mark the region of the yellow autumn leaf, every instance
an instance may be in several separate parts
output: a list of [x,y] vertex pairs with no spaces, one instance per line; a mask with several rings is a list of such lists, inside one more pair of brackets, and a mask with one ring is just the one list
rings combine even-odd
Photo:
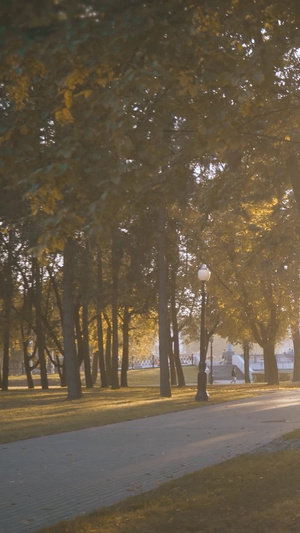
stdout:
[[54,199],[59,200],[61,200],[63,197],[62,193],[56,188],[53,188],[51,191],[51,193]]
[[67,109],[70,109],[72,105],[73,97],[72,92],[70,90],[66,90],[64,93],[64,99],[65,105]]
[[97,82],[101,87],[105,87],[107,84],[108,83],[116,78],[115,74],[113,70],[108,68],[104,66],[100,69],[99,67],[96,71],[98,75],[99,73],[99,79],[98,77]]
[[10,97],[15,103],[16,109],[19,110],[23,107],[29,96],[28,91],[30,83],[27,75],[23,75],[25,76],[20,76],[15,79],[12,86],[11,86],[9,91],[10,93]]
[[65,247],[65,240],[62,238],[54,238],[52,242],[53,247],[57,249],[58,250],[63,251]]
[[53,214],[53,207],[49,205],[45,204],[42,207],[43,211],[47,214]]
[[70,89],[71,90],[72,90],[78,85],[82,85],[84,82],[89,73],[89,70],[85,68],[81,69],[75,69],[66,79],[64,85]]
[[82,96],[86,99],[90,97],[92,94],[92,90],[85,90],[81,91],[75,95],[73,96],[77,97]]
[[56,121],[60,123],[73,122],[74,120],[72,115],[69,109],[65,107],[65,108],[58,110],[55,113],[55,117]]

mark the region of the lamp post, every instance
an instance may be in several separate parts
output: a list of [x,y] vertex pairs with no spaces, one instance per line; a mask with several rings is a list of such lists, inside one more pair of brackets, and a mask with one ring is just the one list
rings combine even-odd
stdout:
[[201,317],[200,340],[200,356],[198,374],[198,387],[196,396],[194,401],[207,401],[209,396],[206,389],[207,382],[206,367],[206,326],[205,322],[206,314],[206,294],[205,290],[206,286],[206,283],[210,278],[211,273],[205,264],[203,264],[198,272],[198,278],[201,282]]
[[214,339],[212,335],[210,338],[210,384],[213,384],[213,343]]

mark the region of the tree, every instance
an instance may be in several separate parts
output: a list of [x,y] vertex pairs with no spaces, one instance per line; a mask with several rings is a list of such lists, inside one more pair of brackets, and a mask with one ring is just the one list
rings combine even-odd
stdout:
[[78,360],[76,350],[74,328],[75,327],[74,320],[73,278],[74,245],[71,238],[68,238],[66,244],[64,254],[63,285],[63,326],[64,348],[66,371],[68,387],[68,398],[71,400],[79,399],[81,396],[81,386]]

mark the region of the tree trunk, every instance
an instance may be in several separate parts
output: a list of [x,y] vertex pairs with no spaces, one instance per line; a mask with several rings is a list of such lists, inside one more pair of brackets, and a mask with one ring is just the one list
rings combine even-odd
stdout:
[[120,246],[119,235],[115,231],[113,235],[112,246],[112,257],[111,261],[112,281],[112,294],[111,299],[112,321],[112,364],[111,385],[113,389],[118,389],[119,387],[118,368],[119,364],[118,357],[118,350],[119,346],[118,337],[118,290],[120,258]]
[[130,321],[131,317],[127,306],[125,305],[124,309],[123,320],[123,328],[122,326],[123,334],[123,351],[122,356],[121,377],[121,387],[128,387],[127,375],[129,364],[129,329]]
[[59,358],[56,354],[56,368],[57,368],[60,380],[60,386],[62,387],[66,387],[67,385],[66,377],[65,358],[63,358],[63,362],[62,366],[59,360]]
[[98,347],[98,353],[99,361],[100,377],[101,387],[103,388],[107,388],[108,386],[107,374],[105,366],[104,349],[103,331],[102,316],[101,312],[98,308],[97,319],[97,325]]
[[159,346],[160,368],[160,395],[163,397],[171,397],[171,392],[169,372],[168,361],[168,340],[169,336],[168,329],[168,309],[167,286],[167,272],[165,236],[165,207],[162,203],[159,208],[158,217],[157,248],[158,285],[158,304],[159,326]]
[[104,353],[103,327],[102,320],[102,310],[103,288],[103,281],[102,264],[101,251],[99,247],[97,254],[97,268],[98,274],[97,278],[98,282],[97,291],[97,327],[98,349],[99,363],[101,386],[103,388],[107,388],[108,384],[105,366]]
[[[23,327],[21,327],[21,334],[23,350],[24,366],[27,382],[28,389],[32,389],[34,388],[34,384],[31,371],[30,365],[30,361],[28,353],[28,342],[25,338]],[[26,291],[24,291],[24,298],[26,297],[25,294]]]
[[45,353],[45,339],[43,323],[42,316],[42,299],[41,276],[41,269],[36,258],[33,258],[32,262],[33,266],[35,285],[35,295],[34,302],[35,300],[36,320],[36,331],[37,341],[38,355],[41,377],[41,383],[42,389],[48,389],[48,384],[47,369]]
[[169,347],[168,354],[169,360],[170,376],[170,380],[171,386],[177,386],[177,377],[175,364],[173,346],[173,342],[170,327],[169,328]]
[[171,269],[171,317],[173,336],[173,343],[174,357],[177,375],[178,383],[178,387],[185,387],[185,380],[183,371],[180,359],[179,338],[179,332],[177,319],[176,298],[176,269],[172,264]]
[[89,242],[86,238],[86,244],[84,257],[82,267],[83,267],[82,274],[82,323],[83,345],[84,368],[85,374],[85,382],[87,388],[93,388],[93,383],[91,371],[90,355],[89,340],[89,308],[90,290],[89,292],[90,286],[89,287],[90,279],[90,251]]
[[277,363],[275,355],[275,344],[270,341],[265,341],[262,345],[264,357],[265,373],[265,381],[267,381],[268,385],[272,385],[279,384],[279,380],[278,373]]
[[68,399],[73,400],[81,398],[82,395],[78,360],[76,352],[74,325],[74,313],[73,290],[73,273],[74,261],[73,242],[71,238],[68,238],[65,246],[64,255],[63,278],[63,327],[64,349],[66,370],[66,374],[68,390]]
[[84,352],[83,341],[81,324],[80,311],[80,304],[77,302],[74,306],[74,318],[75,330],[76,334],[75,338],[77,346],[77,353],[79,368],[80,368],[84,360]]
[[93,385],[95,385],[97,381],[98,373],[98,366],[99,356],[98,351],[97,351],[93,353],[92,360],[92,368],[91,373],[92,371],[92,377]]
[[111,326],[108,320],[106,320],[107,322],[106,338],[105,355],[106,370],[107,380],[108,385],[111,386],[112,379],[111,354],[111,337],[112,333],[111,330]]
[[9,230],[8,239],[8,250],[7,259],[4,266],[4,291],[3,314],[3,368],[2,381],[1,385],[3,392],[8,390],[9,362],[10,340],[11,311],[12,301],[13,284],[12,273],[12,267],[13,245],[14,235],[13,230]]
[[293,332],[293,336],[294,356],[294,360],[293,379],[292,377],[293,382],[297,382],[300,381],[300,330],[298,329]]
[[85,380],[87,388],[93,388],[93,384],[91,372],[91,368],[89,350],[89,339],[88,316],[88,304],[84,300],[82,308],[82,317],[83,339],[83,350],[84,362]]
[[250,346],[248,341],[246,339],[243,344],[244,361],[245,379],[245,383],[249,383],[251,382],[250,377],[249,365],[250,355]]

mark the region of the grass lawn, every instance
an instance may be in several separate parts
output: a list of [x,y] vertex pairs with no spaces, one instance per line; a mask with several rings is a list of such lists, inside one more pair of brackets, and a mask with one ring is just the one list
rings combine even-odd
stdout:
[[[126,500],[117,505],[41,530],[45,533],[215,533],[245,532],[258,533],[291,533],[300,531],[300,478],[299,474],[300,448],[272,453],[260,453],[242,456],[162,485],[152,491]],[[56,376],[50,377],[50,390],[44,391],[39,388],[39,377],[35,375],[36,389],[27,391],[21,378],[12,378],[10,382],[11,391],[0,393],[0,443],[73,430],[182,410],[203,408],[207,403],[195,403],[196,385],[190,385],[181,389],[174,386],[171,398],[161,398],[159,392],[159,369],[129,371],[129,387],[117,390],[102,389],[98,386],[91,390],[83,389],[83,399],[68,402],[66,389],[60,389]],[[272,387],[262,384],[213,385],[208,387],[210,404],[249,397],[273,390],[298,388],[300,384],[286,383]],[[197,369],[193,367],[185,367],[186,383],[196,383]],[[300,430],[296,430],[289,436],[291,444],[296,439],[300,439]]]
[[[34,376],[36,385],[40,388],[29,390],[24,387],[24,377],[11,378],[10,383],[11,390],[0,393],[0,422],[1,426],[0,443],[10,442],[45,435],[53,434],[140,418],[193,408],[202,408],[204,404],[195,402],[196,386],[189,386],[182,388],[173,387],[171,398],[160,398],[159,387],[155,385],[159,379],[159,369],[129,371],[129,387],[116,390],[102,389],[98,386],[91,389],[83,389],[83,398],[75,401],[66,400],[67,391],[58,386],[58,379],[55,375],[50,377],[50,389],[41,391],[39,384],[39,376]],[[297,386],[293,384],[284,382],[281,386],[269,387],[263,384],[212,385],[208,387],[210,396],[209,403],[217,403],[244,398],[263,393],[268,390],[275,390]],[[183,367],[186,374],[186,383],[191,382],[193,376],[197,376],[197,367]]]
[[227,533],[231,532],[242,533],[300,533],[300,478],[299,474],[300,448],[293,451],[245,455],[169,482],[145,494],[128,499],[116,505],[67,522],[62,522],[51,528],[42,529],[42,533],[191,533]]

